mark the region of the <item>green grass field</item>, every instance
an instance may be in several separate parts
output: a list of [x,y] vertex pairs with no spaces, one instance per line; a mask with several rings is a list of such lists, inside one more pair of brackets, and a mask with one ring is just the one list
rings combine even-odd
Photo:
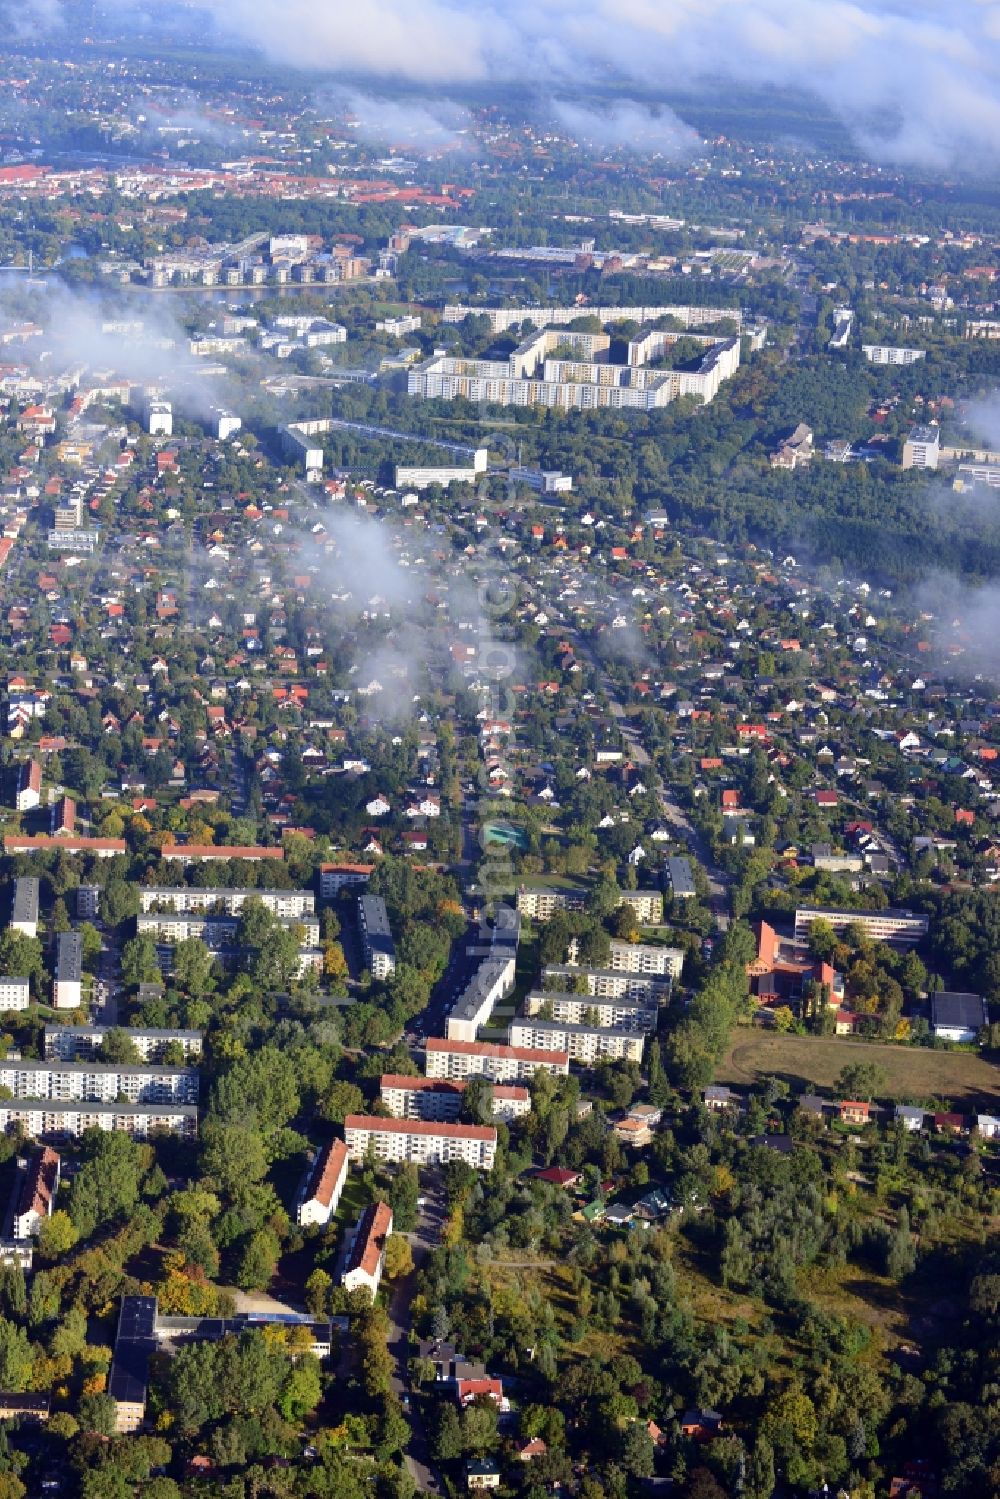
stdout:
[[763,1075],[778,1075],[795,1086],[830,1089],[842,1068],[851,1063],[873,1063],[882,1069],[887,1079],[885,1095],[905,1102],[941,1099],[995,1113],[1000,1105],[1000,1068],[980,1056],[962,1052],[947,1052],[872,1044],[848,1038],[825,1038],[782,1034],[756,1028],[738,1028],[716,1075],[716,1082],[747,1086]]

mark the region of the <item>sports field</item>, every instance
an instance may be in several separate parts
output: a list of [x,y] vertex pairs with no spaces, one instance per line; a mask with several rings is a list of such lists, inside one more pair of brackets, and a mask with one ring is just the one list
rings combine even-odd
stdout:
[[1000,1112],[1000,1067],[972,1053],[936,1051],[920,1048],[886,1046],[844,1038],[823,1038],[782,1034],[754,1027],[737,1029],[716,1076],[717,1082],[746,1087],[762,1075],[778,1075],[797,1088],[830,1089],[842,1068],[851,1063],[874,1063],[886,1074],[885,1095],[902,1101],[945,1100],[991,1112]]

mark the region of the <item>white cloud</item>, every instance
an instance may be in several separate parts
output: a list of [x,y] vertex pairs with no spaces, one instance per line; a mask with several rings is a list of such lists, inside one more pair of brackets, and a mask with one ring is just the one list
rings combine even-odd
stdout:
[[604,150],[633,149],[648,155],[658,154],[672,158],[690,155],[700,144],[700,137],[669,108],[647,106],[630,101],[618,103],[607,109],[598,109],[567,100],[557,100],[554,104],[554,113],[560,125],[579,142]]
[[314,0],[205,0],[223,32],[257,44],[276,60],[316,70],[436,84],[530,79],[566,90],[615,75],[653,91],[661,80],[669,85],[737,82],[808,89],[821,97],[855,132],[868,151],[888,159],[942,165],[988,165],[1000,152],[1000,6],[971,0],[683,0],[457,0],[355,0],[350,6],[316,5]]

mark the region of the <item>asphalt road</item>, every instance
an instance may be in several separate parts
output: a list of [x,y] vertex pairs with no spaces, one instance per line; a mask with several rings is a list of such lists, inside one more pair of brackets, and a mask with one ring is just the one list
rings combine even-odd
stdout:
[[[442,1182],[439,1171],[427,1168],[422,1172],[421,1200],[416,1227],[408,1236],[415,1267],[409,1275],[395,1284],[389,1304],[390,1333],[389,1348],[397,1364],[392,1379],[392,1389],[401,1400],[408,1400],[409,1382],[408,1366],[411,1355],[409,1336],[412,1323],[411,1310],[417,1275],[427,1257],[439,1242],[446,1214]],[[404,1412],[411,1428],[411,1437],[405,1457],[406,1465],[420,1492],[441,1493],[440,1480],[432,1468],[428,1439],[417,1403],[413,1402]]]

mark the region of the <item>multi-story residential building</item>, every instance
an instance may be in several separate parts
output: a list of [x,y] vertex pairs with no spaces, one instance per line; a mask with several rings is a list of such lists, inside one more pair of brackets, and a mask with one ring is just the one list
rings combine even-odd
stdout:
[[301,1187],[296,1209],[296,1221],[300,1226],[325,1225],[336,1210],[347,1178],[349,1157],[345,1142],[334,1140],[324,1146],[317,1154]]
[[913,946],[925,936],[929,928],[929,918],[904,909],[887,909],[883,911],[847,911],[824,908],[797,908],[795,915],[794,935],[797,942],[807,939],[810,928],[817,921],[828,923],[837,934],[854,924],[862,928],[872,940],[898,946]]
[[52,1214],[54,1201],[60,1178],[61,1164],[59,1155],[50,1147],[46,1146],[31,1160],[25,1173],[19,1198],[12,1221],[12,1235],[15,1240],[23,1240],[37,1235],[44,1220]]
[[363,1161],[369,1149],[373,1149],[376,1159],[392,1161],[405,1161],[423,1165],[462,1161],[476,1169],[491,1170],[494,1164],[497,1140],[497,1129],[487,1126],[416,1120],[379,1118],[375,1116],[348,1115],[345,1121],[345,1138],[351,1159]]
[[533,1076],[536,1071],[543,1070],[556,1075],[567,1075],[569,1068],[569,1055],[567,1050],[528,1049],[493,1043],[467,1042],[435,1038],[427,1038],[425,1073],[430,1078],[460,1079],[475,1076],[486,1076],[497,1082],[520,1082]]
[[248,900],[258,901],[274,916],[283,920],[300,920],[315,913],[315,897],[312,892],[301,890],[286,890],[207,888],[179,886],[141,887],[141,912],[208,913],[239,917]]
[[53,984],[53,1005],[54,1009],[71,1010],[80,1008],[82,1004],[82,938],[78,932],[60,932],[57,941],[56,968]]
[[386,1243],[393,1230],[393,1215],[388,1203],[378,1202],[366,1208],[355,1229],[341,1283],[347,1291],[366,1289],[374,1302],[381,1281],[385,1259]]
[[[468,1084],[468,1079],[459,1080],[387,1074],[381,1077],[380,1094],[382,1102],[394,1118],[436,1121],[454,1121],[460,1118],[463,1096]],[[494,1084],[492,1091],[492,1110],[494,1117],[507,1120],[523,1116],[530,1111],[531,1097],[528,1088],[514,1084]]]
[[518,1017],[512,1022],[507,1033],[511,1046],[527,1049],[561,1050],[568,1053],[572,1061],[585,1065],[611,1060],[624,1060],[641,1062],[644,1048],[644,1034],[613,1027],[594,1026],[526,1017]]
[[[219,951],[236,944],[241,917],[236,914],[205,914],[197,912],[151,911],[138,914],[136,918],[137,935],[150,934],[155,941],[174,944],[193,937],[201,940],[213,951]],[[293,917],[275,917],[280,925],[301,935],[302,946],[314,947],[318,944],[320,935],[320,922],[313,913],[304,913]]]
[[6,1058],[0,1061],[0,1084],[13,1099],[111,1102],[123,1098],[132,1103],[197,1103],[199,1087],[199,1074],[195,1069],[115,1063],[44,1061]]
[[651,944],[630,943],[612,939],[610,946],[609,968],[617,972],[636,973],[667,976],[670,980],[679,980],[683,968],[684,954],[682,949]]
[[546,965],[543,969],[543,985],[567,992],[572,984],[581,980],[586,981],[588,995],[606,999],[625,999],[653,1004],[664,1003],[668,1000],[672,982],[669,977],[611,969],[594,969],[571,965]]
[[329,863],[320,865],[319,874],[319,890],[322,899],[334,899],[345,888],[365,888],[375,867],[371,864]]
[[38,761],[31,759],[23,763],[19,769],[15,802],[16,808],[20,813],[38,808],[41,799],[42,781],[41,765]]
[[912,428],[903,444],[901,465],[904,469],[917,468],[936,470],[939,464],[940,452],[940,428],[928,425],[919,425]]
[[67,1137],[78,1138],[89,1128],[98,1128],[106,1131],[121,1130],[140,1140],[159,1133],[171,1133],[193,1138],[197,1132],[198,1110],[196,1106],[183,1104],[134,1104],[130,1103],[0,1099],[0,1132],[19,1125],[29,1137],[36,1139]]
[[30,1001],[29,988],[29,981],[26,977],[6,976],[0,976],[0,1011],[15,1011],[27,1009]]
[[39,913],[39,878],[26,876],[15,879],[13,896],[12,915],[10,925],[11,929],[30,937],[37,937]]
[[642,1034],[651,1034],[656,1028],[658,1020],[658,1005],[632,1001],[627,997],[617,999],[546,990],[530,992],[524,1002],[524,1014],[528,1017],[547,1018],[567,1024],[624,1030]]
[[925,359],[926,355],[926,350],[907,347],[875,345],[863,345],[862,350],[867,360],[873,364],[884,365],[907,365]]
[[487,958],[475,971],[472,978],[447,1015],[446,1034],[449,1039],[475,1041],[480,1026],[486,1024],[496,1004],[512,990],[515,980],[516,948],[506,956]]
[[697,895],[690,860],[685,856],[670,856],[665,861],[665,874],[670,891],[674,898],[683,900],[692,899]]
[[638,890],[622,892],[620,904],[629,906],[640,925],[659,925],[663,918],[663,898],[660,892]]
[[101,892],[100,886],[88,884],[77,887],[76,893],[76,914],[79,921],[92,921],[98,917]]
[[[526,323],[536,328],[562,326],[580,318],[580,306],[546,306],[503,308],[492,308],[459,304],[446,304],[442,316],[443,323],[460,323],[468,316],[488,318],[492,332],[501,333],[513,328],[519,329]],[[633,306],[588,308],[587,313],[597,318],[603,325],[620,318],[643,325],[668,316],[688,330],[729,320],[742,330],[743,316],[739,309],[705,306],[680,305],[646,306]]]
[[162,1063],[167,1047],[180,1047],[186,1061],[201,1056],[203,1047],[203,1033],[197,1030],[94,1026],[71,1026],[49,1025],[44,1028],[44,1054],[46,1058],[72,1062],[92,1059],[100,1049],[109,1033],[114,1030],[132,1044],[144,1063]]
[[385,980],[395,972],[396,962],[394,945],[391,933],[386,905],[382,896],[366,895],[358,896],[358,915],[366,965],[376,980]]
[[578,891],[554,887],[537,886],[533,887],[521,886],[518,891],[516,901],[516,908],[519,914],[538,921],[548,921],[557,910],[580,911],[585,910],[586,894],[583,890]]

